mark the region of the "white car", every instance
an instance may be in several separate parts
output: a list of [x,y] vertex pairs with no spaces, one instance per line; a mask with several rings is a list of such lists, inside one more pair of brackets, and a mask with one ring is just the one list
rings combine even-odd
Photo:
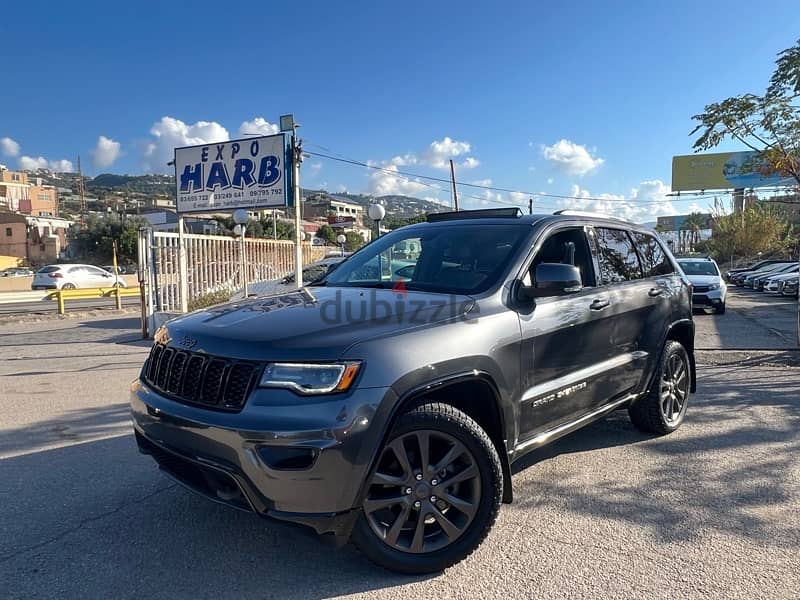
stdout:
[[712,258],[679,258],[678,262],[685,275],[687,276],[693,287],[692,301],[694,306],[711,306],[717,314],[725,314],[727,286],[721,276],[718,266]]
[[764,284],[763,290],[769,293],[779,294],[781,293],[786,282],[791,281],[796,281],[798,277],[797,269],[796,272],[779,274],[769,277]]
[[91,288],[127,287],[123,279],[99,267],[83,264],[62,264],[58,265],[49,265],[39,269],[34,276],[31,288],[33,290],[47,290]]

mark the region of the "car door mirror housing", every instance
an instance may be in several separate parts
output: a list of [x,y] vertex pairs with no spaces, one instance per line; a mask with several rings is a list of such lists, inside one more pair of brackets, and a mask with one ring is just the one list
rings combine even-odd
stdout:
[[556,296],[564,295],[578,292],[583,288],[581,275],[579,269],[574,265],[558,263],[541,263],[536,268],[533,289],[532,291],[535,297]]

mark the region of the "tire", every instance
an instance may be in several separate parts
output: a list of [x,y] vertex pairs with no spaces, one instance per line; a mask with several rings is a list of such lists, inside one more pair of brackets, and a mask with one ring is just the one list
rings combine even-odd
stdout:
[[715,313],[721,315],[725,314],[726,307],[725,303],[724,303],[715,308]]
[[689,358],[685,348],[676,341],[668,340],[665,345],[653,385],[647,394],[634,403],[629,409],[629,415],[634,425],[639,429],[646,432],[661,435],[669,434],[679,428],[685,417],[691,389],[691,372]]
[[[469,556],[486,537],[498,514],[503,488],[503,475],[499,456],[487,433],[469,416],[447,404],[428,403],[402,414],[392,428],[368,482],[364,502],[352,534],[352,540],[359,550],[373,562],[390,570],[407,574],[439,572]],[[427,445],[427,468],[422,473],[420,456],[423,443]]]
[[60,288],[63,290],[72,290],[77,289],[75,284],[71,283],[66,283]]

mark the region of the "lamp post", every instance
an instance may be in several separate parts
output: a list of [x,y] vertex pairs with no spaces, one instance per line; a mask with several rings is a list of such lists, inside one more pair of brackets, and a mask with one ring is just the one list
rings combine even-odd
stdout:
[[344,234],[340,234],[336,237],[337,241],[340,245],[341,252],[341,256],[344,256],[344,245],[347,239],[345,235]]
[[368,214],[370,218],[375,222],[375,234],[376,240],[380,235],[380,221],[384,218],[385,214],[385,208],[380,204],[374,203],[376,204],[371,204],[368,208]]
[[244,298],[248,298],[248,283],[246,270],[245,243],[246,224],[249,220],[249,213],[244,209],[236,209],[233,214],[233,219],[237,224],[233,232],[240,237],[240,268],[242,276],[242,282]]

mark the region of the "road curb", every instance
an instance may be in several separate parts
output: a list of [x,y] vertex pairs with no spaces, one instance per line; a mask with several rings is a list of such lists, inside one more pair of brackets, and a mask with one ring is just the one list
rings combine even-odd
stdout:
[[752,367],[767,366],[790,367],[800,367],[800,350],[796,349],[780,350],[746,350],[737,349],[733,350],[696,350],[697,367],[733,366],[745,368]]
[[66,321],[90,318],[132,314],[139,314],[141,309],[137,306],[118,309],[114,308],[104,309],[94,309],[86,311],[75,311],[60,315],[55,312],[41,313],[30,313],[14,315],[6,315],[0,316],[0,325],[34,323],[52,321]]

